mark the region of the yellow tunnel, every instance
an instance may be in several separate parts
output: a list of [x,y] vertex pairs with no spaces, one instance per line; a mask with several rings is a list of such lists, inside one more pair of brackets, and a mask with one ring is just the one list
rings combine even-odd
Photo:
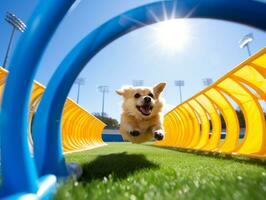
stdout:
[[[173,147],[178,147],[203,151],[207,151],[249,156],[254,157],[266,157],[266,138],[265,115],[259,101],[266,101],[266,48],[264,48],[233,69],[210,86],[176,107],[165,115],[164,122],[166,135],[163,141],[159,141],[154,144],[159,145]],[[235,109],[232,105],[234,101],[242,111],[245,121],[245,131],[243,140],[239,140],[240,132],[240,124]],[[221,116],[223,117],[226,125],[226,135],[225,139],[221,139],[222,128],[221,125]]]

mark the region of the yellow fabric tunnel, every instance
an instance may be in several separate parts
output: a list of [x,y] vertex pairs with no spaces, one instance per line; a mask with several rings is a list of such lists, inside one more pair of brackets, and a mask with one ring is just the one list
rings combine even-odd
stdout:
[[[102,132],[105,124],[94,116],[86,111],[72,100],[69,97],[65,103],[62,120],[62,138],[63,152],[67,153],[75,151],[79,151],[93,148],[105,145],[105,144],[102,140]],[[31,135],[31,125],[34,118],[34,113],[41,99],[42,95],[46,88],[37,82],[35,82],[32,91],[30,104],[29,117],[29,136],[28,138],[31,151],[34,146]],[[2,100],[2,96],[5,84],[5,80],[8,75],[8,71],[0,67],[0,104]]]
[[[237,66],[210,86],[203,90],[165,114],[164,120],[165,132],[165,138],[161,141],[155,142],[156,145],[193,149],[197,151],[205,151],[230,154],[235,155],[243,155],[253,157],[266,158],[266,135],[265,114],[259,101],[266,101],[266,48],[264,48]],[[243,114],[245,122],[245,127],[244,138],[240,140],[240,122],[233,104],[235,103]],[[225,138],[222,140],[222,127],[221,118],[223,117],[225,124]]]

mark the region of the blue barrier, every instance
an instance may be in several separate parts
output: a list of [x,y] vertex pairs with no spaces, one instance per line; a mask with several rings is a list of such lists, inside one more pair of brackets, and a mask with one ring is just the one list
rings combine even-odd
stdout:
[[67,176],[67,172],[61,145],[61,134],[60,125],[63,106],[73,82],[84,67],[100,50],[118,38],[134,30],[159,21],[166,20],[165,16],[169,18],[181,18],[185,17],[196,18],[209,18],[226,20],[246,24],[266,31],[266,4],[258,1],[242,0],[236,0],[232,1],[228,0],[184,0],[162,1],[146,5],[133,9],[118,16],[108,21],[90,33],[73,48],[58,67],[48,84],[35,116],[33,127],[34,153],[38,173],[37,175],[34,163],[30,155],[27,143],[28,117],[28,108],[30,91],[32,86],[35,73],[37,69],[38,63],[45,48],[54,31],[74,0],[47,0],[40,3],[28,23],[28,30],[25,32],[20,40],[10,64],[10,74],[7,80],[1,111],[1,151],[3,183],[1,189],[2,191],[1,196],[15,195],[9,197],[15,199],[24,195],[34,195],[39,198],[43,197],[51,191],[49,188],[46,193],[37,193],[43,188],[42,185],[48,184],[50,189],[54,185],[55,176],[46,174],[53,174],[57,176]]
[[102,134],[102,140],[105,142],[122,142],[124,141],[121,135],[119,134]]

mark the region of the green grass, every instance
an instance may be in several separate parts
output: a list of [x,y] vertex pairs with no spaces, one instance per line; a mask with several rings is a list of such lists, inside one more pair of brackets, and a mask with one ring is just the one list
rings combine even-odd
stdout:
[[126,143],[109,143],[108,146],[92,150],[67,155],[65,159],[69,162],[76,162],[81,164],[83,168],[83,175],[78,181],[68,180],[60,185],[54,199],[62,200],[75,199],[79,200],[86,199],[113,200],[122,199],[120,200],[128,199],[133,200],[138,199],[159,200],[187,199],[216,199],[235,199],[240,200],[261,199],[265,199],[266,193],[266,162],[243,158],[239,159],[221,156],[214,156],[176,151],[178,150],[160,148],[149,145],[137,145]]

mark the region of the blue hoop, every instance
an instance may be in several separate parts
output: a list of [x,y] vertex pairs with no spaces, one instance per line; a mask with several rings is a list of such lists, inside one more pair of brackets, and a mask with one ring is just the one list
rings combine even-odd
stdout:
[[262,29],[266,31],[266,24],[264,20],[266,17],[266,4],[247,0],[236,0],[232,1],[224,0],[180,0],[176,1],[162,1],[142,6],[126,12],[108,21],[90,33],[75,46],[68,54],[57,68],[50,81],[40,103],[36,113],[33,128],[34,135],[39,136],[34,138],[35,147],[36,163],[40,174],[52,173],[60,176],[65,166],[63,159],[61,144],[61,117],[64,104],[71,87],[78,75],[88,62],[102,49],[116,39],[132,31],[147,25],[152,24],[157,22],[154,17],[155,13],[157,20],[164,20],[165,16],[177,18],[187,17],[194,18],[211,18],[220,19],[242,23]]
[[49,197],[55,188],[56,178],[54,175],[48,175],[39,178],[32,156],[30,155],[28,143],[28,118],[29,102],[34,78],[38,63],[51,37],[64,16],[74,1],[75,0],[57,0],[56,2],[51,0],[39,3],[27,24],[28,28],[22,36],[11,60],[8,77],[6,81],[1,110],[1,161],[2,177],[3,183],[1,187],[1,197],[5,197],[10,199],[25,198],[29,195],[38,197],[39,198],[43,197],[45,198]]

